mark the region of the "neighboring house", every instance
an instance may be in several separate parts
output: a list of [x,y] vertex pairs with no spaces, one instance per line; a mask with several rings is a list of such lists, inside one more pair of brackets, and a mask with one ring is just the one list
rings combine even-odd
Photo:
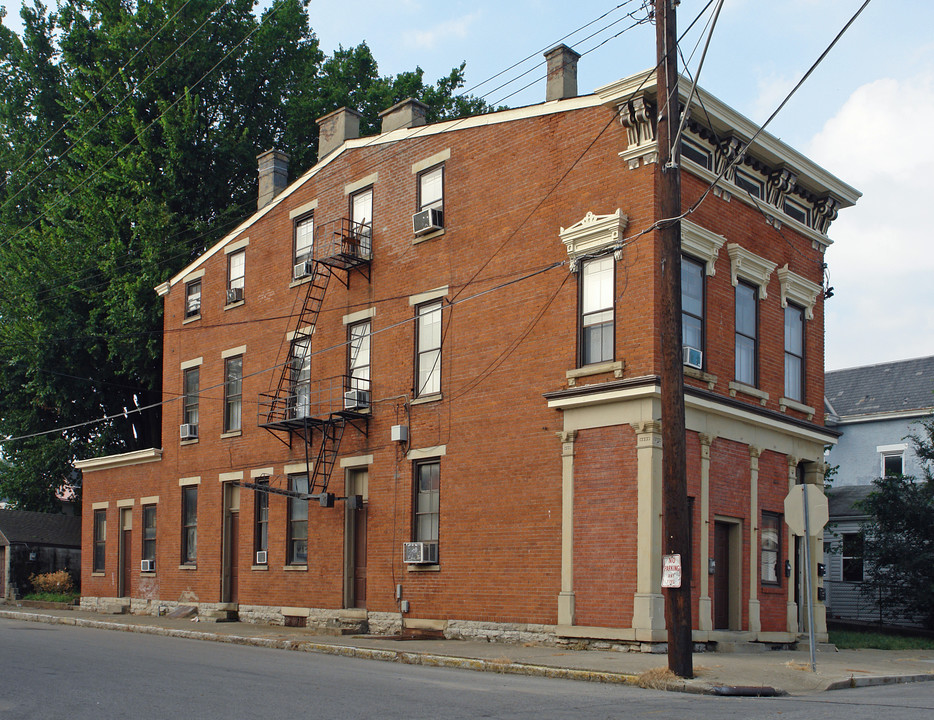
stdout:
[[[471,636],[571,641],[665,642],[662,587],[660,323],[655,72],[640,73],[579,97],[576,91],[576,53],[562,46],[548,53],[550,73],[546,103],[427,126],[422,104],[407,100],[383,112],[380,134],[358,138],[359,115],[344,107],[320,119],[319,162],[288,186],[285,155],[271,151],[259,157],[259,211],[157,290],[165,305],[163,388],[170,401],[163,410],[163,448],[83,461],[84,607],[123,605],[144,614],[181,602],[253,621]],[[707,197],[682,224],[688,494],[691,498],[694,640],[792,642],[804,628],[801,549],[783,521],[783,499],[796,482],[822,483],[824,447],[837,437],[823,425],[823,266],[829,223],[860,194],[766,132],[738,165],[726,168],[758,127],[709,94],[697,91],[681,145],[683,206]],[[814,629],[824,633],[823,605],[817,604]]]
[[31,589],[29,576],[64,570],[72,574],[78,586],[81,563],[81,517],[6,509],[0,509],[0,598],[15,599]]
[[877,603],[860,592],[864,576],[862,526],[867,517],[858,505],[873,489],[872,481],[885,475],[923,476],[923,471],[909,437],[919,431],[918,421],[934,414],[934,356],[827,372],[825,376],[826,423],[843,432],[837,443],[827,454],[827,464],[839,467],[834,476],[832,489],[828,492],[830,517],[824,536],[827,573],[825,580],[828,613],[837,618],[871,621],[903,621],[891,613],[881,613]]

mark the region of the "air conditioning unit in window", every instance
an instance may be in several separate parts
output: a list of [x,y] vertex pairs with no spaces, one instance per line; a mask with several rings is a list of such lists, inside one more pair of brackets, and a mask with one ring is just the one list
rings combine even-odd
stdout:
[[196,315],[200,314],[201,306],[200,299],[191,299],[187,301],[186,310],[186,317],[192,317]]
[[267,564],[267,550],[256,551],[255,564],[260,565]]
[[155,559],[142,559],[140,568],[141,572],[155,572]]
[[696,348],[685,346],[683,349],[683,364],[696,369],[702,369],[702,351]]
[[310,276],[314,273],[314,264],[311,260],[307,260],[297,263],[293,267],[293,279],[299,279]]
[[438,545],[434,542],[407,542],[403,544],[403,562],[409,564],[436,564],[438,561]]
[[416,236],[439,230],[443,228],[443,212],[435,208],[429,208],[418,212],[413,215],[413,231]]
[[229,305],[243,300],[243,287],[237,287],[235,288],[228,288],[226,295],[226,303]]
[[192,440],[198,438],[198,425],[187,423],[180,425],[180,440]]
[[369,407],[370,399],[368,390],[355,389],[344,392],[344,410],[357,410]]

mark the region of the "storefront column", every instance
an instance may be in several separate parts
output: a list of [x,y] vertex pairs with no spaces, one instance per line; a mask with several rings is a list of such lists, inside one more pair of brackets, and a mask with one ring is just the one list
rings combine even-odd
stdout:
[[662,446],[661,423],[657,421],[646,421],[633,424],[637,437],[637,480],[638,488],[637,553],[637,586],[633,607],[633,628],[636,632],[636,639],[647,641],[665,640],[664,598],[661,592],[662,500]]
[[577,430],[556,433],[561,441],[562,475],[561,590],[558,597],[558,624],[569,626],[574,625],[575,609],[575,597],[573,585],[574,580],[573,569],[574,555],[573,551],[574,527],[574,453]]

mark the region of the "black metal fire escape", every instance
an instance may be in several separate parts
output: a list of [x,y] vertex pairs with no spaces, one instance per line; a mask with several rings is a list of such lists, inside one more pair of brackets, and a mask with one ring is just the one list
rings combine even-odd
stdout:
[[[351,271],[357,270],[369,279],[372,239],[370,225],[343,219],[316,227],[312,253],[309,259],[295,266],[293,275],[296,279],[310,277],[303,303],[275,391],[259,396],[259,424],[291,448],[297,439],[302,443],[309,472],[307,499],[318,497],[325,504],[329,481],[338,457],[345,428],[350,425],[363,434],[367,434],[370,398],[369,380],[344,375],[311,380],[311,352],[312,334],[326,296],[332,275],[347,287]],[[255,489],[291,495],[290,491],[280,491],[266,486]]]

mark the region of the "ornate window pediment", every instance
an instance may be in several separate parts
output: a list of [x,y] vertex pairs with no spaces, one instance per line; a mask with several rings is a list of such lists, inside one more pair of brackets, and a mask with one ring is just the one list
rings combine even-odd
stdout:
[[726,241],[724,237],[708,230],[688,220],[681,220],[681,245],[682,251],[704,262],[706,275],[715,276],[715,262],[719,251]]
[[582,220],[568,228],[561,227],[559,237],[566,246],[570,262],[570,271],[576,271],[578,266],[578,260],[583,256],[599,253],[615,247],[621,242],[623,234],[628,224],[628,216],[619,209],[614,213],[607,215],[596,215],[589,211]]
[[787,307],[789,300],[804,308],[806,320],[813,319],[813,309],[818,295],[822,290],[821,286],[789,270],[787,263],[781,268],[777,272],[781,286],[781,301],[782,307]]
[[739,279],[743,279],[757,286],[759,298],[763,300],[767,299],[767,293],[766,288],[771,274],[778,265],[769,261],[749,251],[735,243],[728,243],[727,248],[731,261],[731,281],[735,287],[738,283]]

